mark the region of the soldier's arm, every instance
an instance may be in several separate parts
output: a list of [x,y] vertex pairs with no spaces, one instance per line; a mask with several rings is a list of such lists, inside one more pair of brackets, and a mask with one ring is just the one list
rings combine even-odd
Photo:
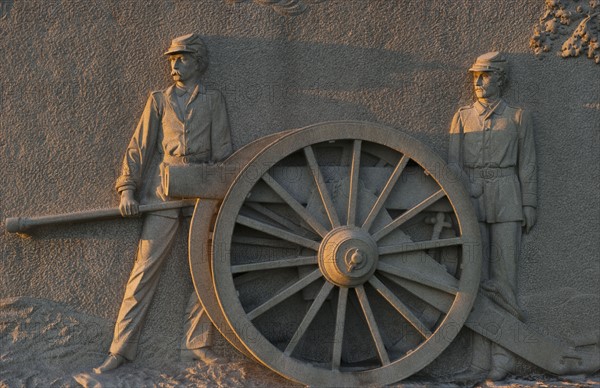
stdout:
[[470,184],[468,176],[463,169],[461,153],[462,151],[461,143],[464,139],[463,138],[464,129],[462,127],[462,121],[460,117],[460,111],[457,111],[453,118],[450,130],[450,134],[448,154],[448,166],[452,172],[456,174],[459,178],[468,192],[470,191]]
[[519,141],[518,164],[518,171],[521,188],[524,218],[524,224],[527,234],[536,222],[537,194],[537,170],[535,144],[533,130],[533,122],[531,114],[526,111],[520,110],[518,114],[519,124]]
[[224,98],[220,92],[214,91],[217,93],[212,108],[211,140],[212,160],[214,163],[225,159],[232,153],[232,145],[230,128],[228,115]]
[[123,216],[133,216],[137,215],[139,210],[137,201],[135,199],[135,193],[141,186],[144,173],[148,166],[155,150],[158,133],[159,123],[159,114],[158,105],[154,93],[150,95],[143,113],[126,150],[122,165],[122,172],[116,183],[116,188],[121,196],[120,210]]

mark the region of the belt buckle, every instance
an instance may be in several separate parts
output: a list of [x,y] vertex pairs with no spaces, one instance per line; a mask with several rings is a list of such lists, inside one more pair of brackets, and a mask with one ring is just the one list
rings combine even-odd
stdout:
[[480,174],[481,178],[486,179],[491,179],[495,178],[496,175],[493,170],[486,169],[482,169],[481,171],[480,169]]

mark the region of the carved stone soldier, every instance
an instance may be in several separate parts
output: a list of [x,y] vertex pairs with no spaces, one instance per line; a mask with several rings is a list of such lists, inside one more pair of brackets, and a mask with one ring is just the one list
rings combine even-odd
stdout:
[[[170,200],[163,191],[163,184],[165,166],[193,163],[212,163],[225,159],[232,151],[230,131],[225,103],[221,93],[216,90],[207,90],[200,82],[200,77],[208,64],[207,48],[197,34],[191,34],[175,38],[166,52],[175,84],[164,90],[151,93],[138,125],[132,137],[124,157],[122,173],[115,186],[121,196],[120,210],[123,216],[136,216],[139,212],[139,203],[146,204]],[[180,217],[192,214],[189,208],[150,212],[145,217],[134,266],[131,273],[117,320],[109,356],[102,365],[94,369],[97,374],[116,368],[127,360],[133,360],[136,355],[139,337],[146,314],[157,286],[162,265],[169,254],[180,223]],[[209,348],[212,344],[214,329],[194,291],[188,301],[181,351],[182,359],[201,359],[208,362],[216,358]],[[139,195],[139,202],[135,199],[135,194]]]
[[[521,317],[516,295],[517,291],[517,262],[519,255],[522,226],[527,234],[536,222],[537,191],[536,164],[532,118],[528,112],[508,104],[500,97],[507,78],[507,62],[503,55],[496,51],[479,56],[469,70],[472,74],[476,100],[472,105],[460,108],[453,119],[450,131],[449,164],[462,178],[469,191],[478,217],[483,245],[483,261],[481,291],[502,307],[517,317]],[[501,379],[512,368],[513,356],[505,350],[494,344],[492,350],[490,379]]]

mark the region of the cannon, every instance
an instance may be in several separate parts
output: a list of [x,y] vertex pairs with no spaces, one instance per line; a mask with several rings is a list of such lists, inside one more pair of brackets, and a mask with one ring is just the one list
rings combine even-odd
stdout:
[[[482,251],[478,225],[467,191],[441,158],[420,142],[398,130],[371,123],[346,121],[322,123],[261,138],[243,147],[221,164],[171,166],[166,169],[163,184],[168,197],[183,199],[173,207],[195,205],[189,237],[189,261],[195,290],[216,328],[237,350],[289,379],[309,385],[342,386],[384,385],[405,379],[432,363],[448,346],[463,327],[467,327],[553,374],[576,374],[600,369],[599,347],[583,350],[537,332],[479,292]],[[33,219],[8,219],[7,230],[15,232],[44,222]],[[67,216],[52,217],[48,221],[69,221]],[[77,222],[86,217],[78,213]]]

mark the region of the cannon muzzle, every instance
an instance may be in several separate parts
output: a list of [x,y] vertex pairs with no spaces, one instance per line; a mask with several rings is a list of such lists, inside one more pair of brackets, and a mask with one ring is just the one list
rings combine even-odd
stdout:
[[13,217],[11,218],[7,218],[5,222],[5,227],[8,232],[12,233],[16,233],[25,231],[27,229],[25,225],[21,223],[23,222],[21,217]]

